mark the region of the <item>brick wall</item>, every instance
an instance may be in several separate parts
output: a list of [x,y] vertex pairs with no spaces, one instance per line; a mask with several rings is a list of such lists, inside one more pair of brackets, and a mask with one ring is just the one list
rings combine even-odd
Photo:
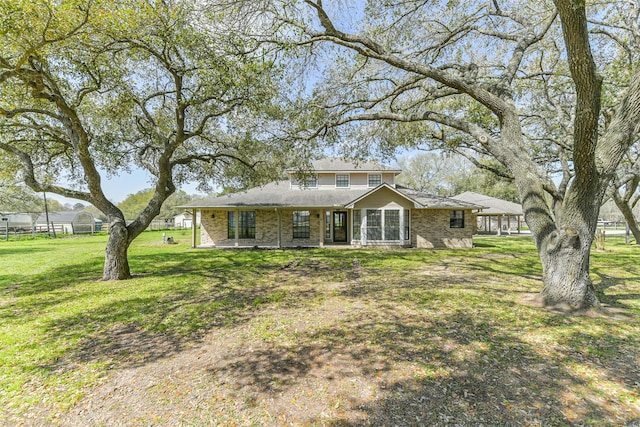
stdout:
[[465,248],[472,247],[473,224],[475,220],[472,214],[471,210],[464,210],[465,214],[464,228],[450,228],[450,209],[413,209],[411,214],[412,240],[412,245],[421,248]]
[[[411,233],[412,245],[419,248],[443,248],[472,247],[473,243],[472,239],[474,220],[471,210],[465,210],[465,228],[450,228],[450,209],[413,209],[411,215]],[[293,209],[281,210],[256,210],[256,239],[239,239],[238,246],[263,246],[278,247],[278,213],[281,219],[281,245],[285,247],[308,246],[319,246],[324,226],[324,215],[322,209],[310,210],[310,239],[293,239]],[[201,220],[201,245],[232,246],[236,244],[235,239],[228,239],[228,215],[226,210],[203,210]]]
[[[320,241],[321,226],[323,219],[321,210],[310,210],[310,239],[293,239],[293,209],[276,211],[272,209],[256,210],[256,239],[238,239],[238,246],[263,246],[278,247],[278,214],[281,219],[281,246],[318,246]],[[228,239],[228,210],[203,210],[201,220],[201,245],[206,246],[211,245],[225,247],[236,245],[235,239]]]
[[320,227],[324,219],[322,214],[323,210],[310,210],[310,237],[307,239],[293,238],[293,215],[294,209],[281,211],[281,226],[282,246],[288,247],[307,246],[318,246],[320,243],[320,235],[321,231]]

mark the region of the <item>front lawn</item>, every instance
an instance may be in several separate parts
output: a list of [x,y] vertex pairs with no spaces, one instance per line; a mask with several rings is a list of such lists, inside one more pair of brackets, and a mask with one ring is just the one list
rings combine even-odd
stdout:
[[569,316],[538,309],[522,302],[541,287],[539,262],[529,237],[478,237],[472,250],[358,250],[344,249],[272,250],[190,250],[188,231],[172,233],[178,244],[162,244],[161,232],[145,232],[129,250],[133,279],[119,282],[100,282],[106,236],[0,242],[0,401],[2,425],[345,425],[391,426],[396,425],[624,425],[640,421],[640,248],[624,245],[623,238],[607,237],[607,251],[592,253],[592,276],[602,301],[619,314],[612,316]]

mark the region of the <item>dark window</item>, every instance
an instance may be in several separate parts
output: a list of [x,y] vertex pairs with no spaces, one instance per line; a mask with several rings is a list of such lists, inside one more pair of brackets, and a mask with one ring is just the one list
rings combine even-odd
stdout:
[[404,240],[410,240],[410,211],[405,209],[404,212]]
[[332,239],[331,238],[331,212],[327,211],[325,213],[325,238],[328,240]]
[[371,187],[376,187],[382,183],[382,179],[381,174],[370,174],[368,177],[368,186]]
[[382,240],[382,210],[367,210],[366,217],[366,228],[367,234],[366,238],[373,241],[378,240]]
[[236,224],[235,217],[235,212],[233,211],[229,211],[228,214],[228,239],[235,239],[235,222]]
[[385,210],[384,215],[384,240],[400,240],[400,210]]
[[349,175],[347,174],[344,174],[340,175],[336,175],[336,187],[349,187],[350,184],[349,179]]
[[360,240],[361,238],[361,222],[362,224],[361,215],[361,211],[359,210],[354,210],[353,213],[353,222],[352,220],[353,228],[353,239],[356,240]]
[[462,210],[454,210],[450,211],[450,228],[464,228],[464,211]]
[[317,187],[317,177],[315,176],[311,176],[313,177],[308,177],[306,180],[305,186],[310,188],[314,188]]
[[256,223],[256,211],[239,211],[238,234],[240,239],[255,239]]
[[303,238],[308,239],[310,236],[310,211],[293,211],[293,238]]

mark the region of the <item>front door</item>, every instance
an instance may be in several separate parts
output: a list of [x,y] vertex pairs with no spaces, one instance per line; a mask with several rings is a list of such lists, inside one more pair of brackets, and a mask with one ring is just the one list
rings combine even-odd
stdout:
[[333,212],[333,241],[336,242],[346,243],[348,237],[347,216],[347,212],[339,212],[335,211],[337,212]]

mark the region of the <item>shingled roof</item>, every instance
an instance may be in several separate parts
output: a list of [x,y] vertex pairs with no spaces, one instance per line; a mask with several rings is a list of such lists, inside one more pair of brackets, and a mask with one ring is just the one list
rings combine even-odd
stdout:
[[373,189],[344,189],[328,190],[306,189],[291,189],[289,181],[279,181],[244,191],[201,200],[182,206],[184,208],[225,208],[258,207],[266,208],[271,207],[303,207],[307,208],[330,207],[345,207],[366,196],[377,191],[383,187],[390,188],[413,202],[417,208],[438,209],[479,209],[483,206],[468,202],[421,193],[404,187],[393,188],[387,184],[383,184]]
[[[402,169],[393,168],[373,161],[363,162],[353,162],[337,158],[324,158],[313,162],[312,161],[313,170],[319,172],[351,172],[355,171],[360,172],[391,172],[398,174],[402,172]],[[289,169],[288,172],[297,172],[297,169]]]
[[482,212],[483,215],[523,215],[522,206],[519,204],[492,197],[473,192],[465,192],[452,197],[454,199],[471,203],[482,205],[486,207]]
[[486,207],[481,203],[475,203],[458,199],[443,197],[427,193],[420,192],[416,190],[404,187],[398,186],[395,188],[401,193],[417,202],[425,208],[457,209],[483,209]]

